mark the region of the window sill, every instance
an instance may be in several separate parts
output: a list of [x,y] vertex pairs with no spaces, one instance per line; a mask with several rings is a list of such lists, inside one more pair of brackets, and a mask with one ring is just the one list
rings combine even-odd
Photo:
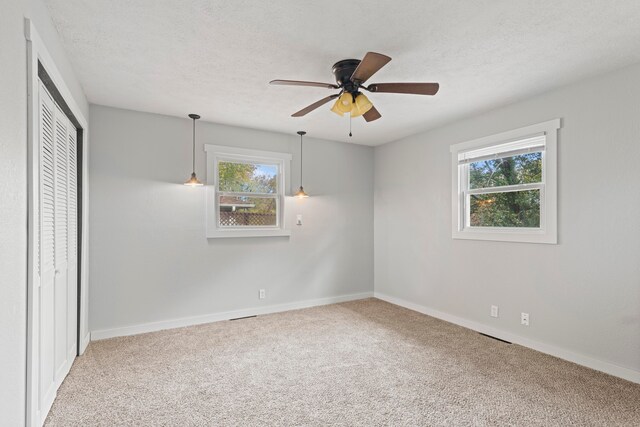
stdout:
[[223,230],[217,229],[215,230],[208,231],[207,238],[232,238],[255,237],[287,237],[291,236],[291,230],[285,229],[275,229],[261,230],[257,229],[241,230],[235,229]]
[[555,232],[546,231],[538,229],[534,230],[522,230],[514,231],[513,229],[499,230],[494,229],[486,230],[482,230],[472,229],[474,230],[456,231],[452,233],[452,239],[472,240],[493,241],[529,243],[552,244],[557,244],[557,236]]

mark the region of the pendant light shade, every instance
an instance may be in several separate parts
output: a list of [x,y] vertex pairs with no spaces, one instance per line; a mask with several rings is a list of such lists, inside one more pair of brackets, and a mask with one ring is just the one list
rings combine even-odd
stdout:
[[296,133],[300,135],[300,185],[299,189],[295,195],[294,196],[301,199],[304,198],[308,198],[309,196],[304,190],[303,188],[302,181],[303,164],[302,163],[303,159],[302,154],[302,142],[303,136],[307,133],[304,131],[299,131]]
[[183,184],[185,185],[194,187],[203,185],[203,183],[199,181],[196,175],[195,168],[195,121],[201,117],[196,114],[189,114],[189,116],[193,121],[193,140],[192,163],[192,170],[191,177]]
[[298,192],[296,192],[295,197],[300,198],[308,198],[309,196],[304,190],[302,186],[300,186]]
[[203,183],[199,181],[195,173],[192,173],[190,179],[185,182],[184,185],[193,186],[202,186],[203,184]]

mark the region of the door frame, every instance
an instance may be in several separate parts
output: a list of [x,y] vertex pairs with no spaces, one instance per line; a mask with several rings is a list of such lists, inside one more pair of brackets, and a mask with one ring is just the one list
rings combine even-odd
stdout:
[[25,17],[25,36],[27,43],[27,186],[28,201],[27,306],[26,416],[26,426],[40,426],[44,420],[38,406],[38,381],[39,355],[38,351],[39,321],[34,299],[35,291],[40,285],[37,273],[35,249],[37,245],[34,224],[39,194],[39,147],[38,131],[39,109],[38,93],[40,80],[38,69],[39,64],[45,69],[47,74],[82,129],[82,143],[78,144],[81,168],[81,190],[78,195],[80,215],[78,219],[80,226],[80,239],[78,247],[78,266],[80,270],[78,309],[79,314],[78,325],[79,334],[78,347],[78,355],[83,354],[90,340],[90,333],[88,325],[88,217],[89,184],[88,179],[89,130],[88,122],[71,93],[53,59],[31,20]]

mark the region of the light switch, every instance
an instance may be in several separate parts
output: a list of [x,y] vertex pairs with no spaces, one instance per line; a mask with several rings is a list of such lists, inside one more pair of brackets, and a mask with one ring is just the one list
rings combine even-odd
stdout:
[[301,226],[302,224],[302,214],[297,214],[296,219],[296,225]]

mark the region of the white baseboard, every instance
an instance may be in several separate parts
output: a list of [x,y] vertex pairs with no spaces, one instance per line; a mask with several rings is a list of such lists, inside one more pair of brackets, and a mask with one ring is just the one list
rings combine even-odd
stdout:
[[121,327],[110,329],[105,329],[92,331],[90,335],[91,341],[123,336],[127,336],[169,329],[221,321],[242,317],[267,314],[325,305],[374,297],[372,292],[361,293],[315,299],[296,302],[243,309],[169,320]]
[[497,329],[493,327],[446,313],[440,311],[379,292],[374,292],[374,297],[384,301],[464,327],[479,332],[486,334],[526,347],[596,370],[636,383],[640,383],[640,372],[635,370],[623,367],[607,362],[595,359],[558,347]]

